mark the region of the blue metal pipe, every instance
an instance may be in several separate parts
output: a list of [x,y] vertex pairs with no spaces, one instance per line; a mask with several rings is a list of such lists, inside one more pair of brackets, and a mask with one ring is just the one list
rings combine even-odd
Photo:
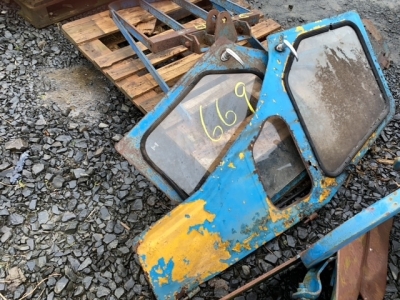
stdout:
[[241,14],[250,12],[251,11],[239,5],[228,0],[211,0],[211,1],[217,8],[219,10],[218,8],[223,8],[220,10],[226,10],[234,13],[235,14]]
[[383,223],[399,213],[400,213],[400,190],[398,190],[393,193],[378,201],[362,211],[325,236],[300,255],[303,263],[307,268],[310,268],[330,257],[343,247],[360,237],[372,229]]
[[185,9],[189,11],[194,15],[204,20],[208,19],[207,18],[208,12],[196,5],[188,1],[184,0],[172,0],[172,1],[180,6]]
[[[170,90],[167,84],[159,74],[147,57],[140,49],[126,28],[122,23],[117,14],[115,11],[111,11],[113,20],[121,32],[132,48],[139,58],[143,63],[149,72],[154,78],[157,82],[164,93],[166,93]],[[129,29],[130,29],[130,27],[126,27]]]
[[185,29],[185,27],[166,14],[160,11],[153,6],[149,3],[143,0],[140,0],[140,6],[147,11],[153,15],[159,20],[174,30],[177,31]]

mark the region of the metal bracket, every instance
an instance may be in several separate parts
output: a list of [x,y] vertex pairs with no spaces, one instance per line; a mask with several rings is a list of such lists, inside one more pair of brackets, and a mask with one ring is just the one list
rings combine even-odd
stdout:
[[292,299],[296,299],[305,300],[309,299],[313,300],[318,298],[322,290],[322,286],[320,278],[320,275],[327,265],[332,261],[336,259],[336,257],[331,257],[321,264],[309,270],[306,275],[302,283],[299,283],[299,288],[298,286],[297,292],[292,295]]

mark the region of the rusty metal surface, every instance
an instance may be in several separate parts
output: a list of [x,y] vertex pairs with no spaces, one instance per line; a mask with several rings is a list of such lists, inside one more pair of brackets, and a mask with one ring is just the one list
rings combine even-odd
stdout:
[[297,256],[292,258],[275,268],[269,271],[248,283],[234,291],[225,296],[220,299],[222,300],[227,300],[232,299],[260,283],[274,276],[299,262],[300,262],[300,255]]
[[360,294],[364,300],[376,300],[383,299],[386,282],[389,236],[394,216],[400,213],[400,189],[373,204],[348,220],[292,259],[254,280],[237,290],[225,296],[224,300],[231,299],[276,274],[287,267],[287,264],[293,264],[301,260],[307,268],[312,268],[339,252],[338,274],[332,300],[357,300]]
[[389,68],[390,64],[390,50],[388,45],[379,31],[372,22],[371,20],[367,19],[363,19],[363,22],[368,33],[369,33],[372,45],[375,51],[379,63],[383,70]]
[[337,278],[335,291],[336,299],[345,300],[357,300],[359,295],[365,300],[372,299],[383,299],[385,294],[389,244],[389,235],[392,227],[393,219],[390,219],[353,242],[339,251],[337,261]]
[[[250,31],[250,26],[258,23],[262,15],[260,11],[256,10],[252,11],[245,9],[245,12],[231,16],[231,14],[226,11],[211,10],[206,16],[204,10],[191,3],[184,1],[176,1],[177,4],[183,5],[183,9],[175,12],[175,18],[180,19],[188,15],[188,11],[204,19],[207,15],[207,21],[203,24],[187,28],[168,15],[155,8],[152,4],[158,1],[156,0],[147,1],[143,0],[133,0],[131,1],[123,0],[110,3],[109,8],[112,15],[117,17],[129,33],[145,45],[151,51],[155,53],[177,46],[182,45],[197,53],[205,52],[211,44],[215,42],[214,34],[218,36],[219,31],[224,31],[220,34],[234,41],[251,38]],[[163,23],[176,31],[169,33],[152,37],[148,37],[138,30],[123,17],[119,10],[134,7],[141,7],[152,14]],[[221,14],[220,20],[216,17]],[[217,25],[223,22],[224,26]],[[237,39],[238,35],[242,38]],[[231,26],[225,26],[233,23]]]

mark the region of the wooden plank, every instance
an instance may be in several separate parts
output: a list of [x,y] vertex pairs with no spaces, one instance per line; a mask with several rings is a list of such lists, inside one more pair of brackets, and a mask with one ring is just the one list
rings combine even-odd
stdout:
[[[68,37],[76,44],[78,44],[98,38],[104,37],[105,35],[114,33],[119,31],[117,27],[110,16],[108,10],[106,15],[103,14],[101,18],[96,17],[94,18],[87,18],[84,22],[77,20],[81,22],[72,22],[67,26],[63,25],[63,30]],[[142,18],[148,14],[146,11],[139,7],[135,7],[119,11],[121,14],[129,22],[133,25],[135,25],[142,21]],[[153,5],[162,11],[169,14],[174,12],[180,9],[180,7],[170,1],[160,1],[162,2],[153,3]],[[194,3],[200,2],[202,0],[190,0]]]
[[[100,68],[110,67],[113,64],[129,58],[135,55],[136,55],[132,48],[130,46],[126,46],[126,47],[118,49],[111,54],[107,54],[101,57],[96,58],[95,61],[96,65]],[[193,26],[200,25],[204,23],[205,22],[201,19],[197,19],[182,25],[187,28]],[[139,48],[143,51],[147,49],[142,43],[138,42],[137,44]],[[167,33],[174,31],[172,30],[168,30],[158,35],[168,34]]]
[[112,51],[107,47],[99,40],[95,40],[88,42],[81,46],[80,49],[83,54],[90,60],[93,62],[93,58],[94,58],[108,54],[112,53]]
[[121,48],[112,52],[111,54],[107,54],[103,56],[97,57],[95,60],[96,65],[100,68],[105,68],[110,67],[115,63],[128,59],[136,55],[136,54],[130,46],[126,46],[126,47]]
[[[139,58],[134,59],[130,58],[123,61],[107,69],[104,69],[104,72],[114,81],[118,81],[138,72],[145,69],[145,66]],[[155,54],[153,53],[147,55],[147,57],[153,65],[161,63],[168,60],[177,55],[186,51],[187,51],[187,48],[183,46],[178,46]]]
[[[181,76],[192,68],[199,58],[203,55],[194,53],[178,61],[172,63],[157,70],[161,77],[167,82]],[[154,88],[158,85],[154,78],[149,74],[145,74],[147,75],[142,76],[137,80],[121,85],[121,89],[127,93],[131,99],[141,95],[150,90]]]
[[[152,90],[145,94],[140,97],[141,100],[141,104],[139,104],[133,103],[145,114],[151,110],[155,105],[159,103],[159,101],[163,98],[164,94],[160,94]],[[152,108],[149,110],[150,106]]]
[[65,31],[67,31],[75,27],[79,27],[79,26],[84,24],[88,22],[93,20],[105,18],[105,17],[109,16],[109,11],[105,11],[94,15],[89,16],[76,20],[75,21],[64,24],[62,27]]
[[115,24],[112,19],[108,17],[103,17],[105,18],[99,19],[91,20],[84,24],[72,28],[67,31],[65,31],[72,40],[77,44],[95,39],[100,38],[108,34],[117,32],[118,30]]
[[[141,98],[139,104],[137,104],[141,111],[145,113],[146,113],[154,109],[154,108],[161,100],[164,96],[164,94],[163,93],[157,94],[154,97],[151,93],[147,93],[142,96],[146,96],[145,97]],[[136,100],[136,102],[135,105],[137,102]]]
[[280,29],[281,27],[278,23],[271,19],[266,19],[250,28],[253,36],[260,40],[264,38],[270,34]]

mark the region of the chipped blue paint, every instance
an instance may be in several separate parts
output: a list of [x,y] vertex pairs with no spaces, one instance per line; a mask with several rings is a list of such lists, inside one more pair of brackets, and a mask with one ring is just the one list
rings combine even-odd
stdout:
[[[304,218],[328,203],[348,176],[345,172],[334,178],[327,177],[323,174],[291,101],[284,87],[282,79],[290,53],[286,51],[279,53],[274,50],[282,34],[292,45],[299,34],[345,21],[351,22],[358,27],[366,43],[367,50],[371,53],[376,68],[389,102],[389,113],[352,161],[355,165],[359,161],[394,114],[394,102],[374,54],[366,32],[358,15],[352,11],[334,18],[324,20],[286,31],[268,37],[269,53],[268,66],[255,113],[251,121],[245,128],[224,157],[221,163],[198,191],[193,194],[168,216],[160,220],[136,239],[138,253],[143,267],[158,299],[173,299],[196,287],[246,256],[265,243],[273,239]],[[276,208],[270,200],[257,174],[251,148],[264,122],[272,116],[278,116],[284,120],[289,128],[312,181],[312,190],[307,197],[281,210]],[[124,138],[123,147],[130,147],[132,154],[128,156],[126,148],[123,154],[133,163],[145,166],[143,173],[171,198],[179,200],[179,195],[140,156],[140,142],[143,136],[155,121],[160,119],[200,74],[214,70],[228,70],[219,60],[219,47],[225,44],[218,41],[210,50],[167,95],[153,111],[146,115],[140,123]],[[228,253],[230,257],[214,261],[211,254],[201,251],[192,253],[191,249],[195,246],[189,236],[195,231],[199,232],[206,245],[209,236],[216,237],[224,244],[212,242],[213,250]],[[184,276],[178,280],[174,280],[177,265],[195,268],[191,254],[201,258],[203,264],[213,270],[190,276]],[[253,60],[263,62],[266,66],[268,55],[261,51],[231,45],[237,52],[250,54]],[[204,211],[194,211],[190,218],[184,217],[191,212],[185,212],[181,217],[178,211],[186,205],[199,203],[205,200]],[[193,226],[192,215],[203,213],[213,217]],[[168,240],[163,249],[154,248],[151,254],[146,253],[151,243]],[[176,218],[177,227],[172,230],[162,225],[171,218]],[[164,251],[177,254],[167,259],[162,256]],[[159,253],[161,256],[154,265],[149,265],[149,261],[154,259]],[[183,229],[188,238],[182,238],[178,231]],[[224,265],[220,269],[211,268],[214,264]],[[179,255],[184,257],[181,262],[176,259]],[[235,168],[229,167],[232,163]],[[180,247],[171,249],[176,245]]]

